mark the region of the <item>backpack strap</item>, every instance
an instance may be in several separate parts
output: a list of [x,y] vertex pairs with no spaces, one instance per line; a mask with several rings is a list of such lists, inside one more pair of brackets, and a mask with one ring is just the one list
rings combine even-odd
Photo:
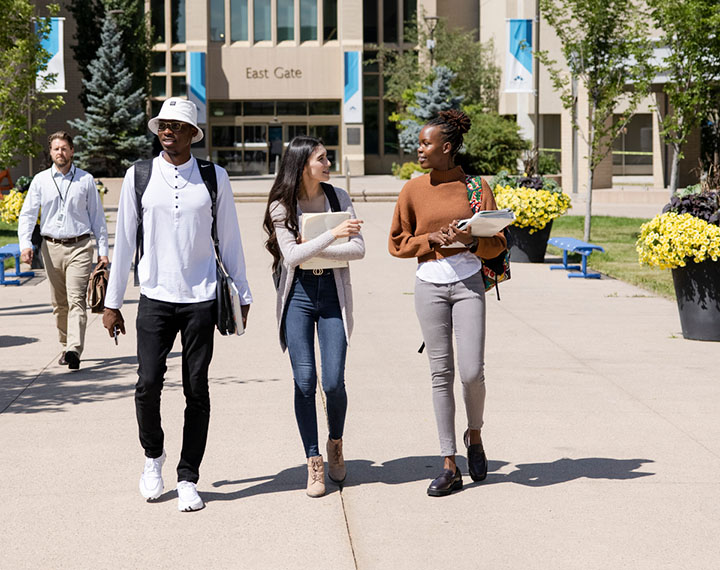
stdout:
[[137,161],[134,165],[134,184],[136,199],[137,220],[136,241],[136,247],[134,267],[134,285],[139,286],[138,267],[139,261],[144,252],[143,239],[144,232],[143,223],[142,196],[148,185],[152,172],[153,159]]
[[321,186],[327,198],[331,208],[331,212],[337,212],[341,211],[340,203],[334,188],[332,185],[324,182],[320,182]]
[[201,159],[196,159],[201,177],[211,197],[212,225],[211,233],[216,252],[219,258],[219,240],[217,232],[217,179],[215,167],[212,162]]

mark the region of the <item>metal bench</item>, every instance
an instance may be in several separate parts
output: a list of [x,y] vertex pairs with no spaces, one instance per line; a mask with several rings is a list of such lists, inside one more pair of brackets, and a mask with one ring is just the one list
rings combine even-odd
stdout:
[[[596,278],[600,278],[602,274],[595,272],[588,272],[587,267],[587,258],[595,250],[602,252],[606,251],[600,246],[588,243],[578,239],[567,237],[553,237],[548,240],[548,244],[563,250],[563,265],[550,265],[551,270],[560,269],[569,270],[568,277]],[[568,265],[568,253],[579,253],[582,257],[581,265]],[[572,271],[579,271],[579,273],[573,273]]]
[[[14,277],[32,277],[35,275],[33,271],[23,272],[20,271],[20,248],[18,242],[0,247],[0,263],[2,263],[2,271],[0,274],[0,285],[20,285],[21,283],[19,279],[6,279],[7,276]],[[4,264],[4,259],[14,257],[15,261],[15,273],[5,273]]]

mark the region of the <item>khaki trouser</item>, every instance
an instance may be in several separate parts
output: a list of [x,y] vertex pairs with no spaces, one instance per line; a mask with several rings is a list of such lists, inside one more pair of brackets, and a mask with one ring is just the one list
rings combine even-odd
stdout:
[[80,356],[83,352],[85,332],[87,320],[86,305],[87,286],[93,267],[92,259],[94,248],[92,239],[89,237],[75,244],[65,245],[42,241],[41,252],[46,271],[51,287],[51,301],[61,344],[66,351],[74,351]]

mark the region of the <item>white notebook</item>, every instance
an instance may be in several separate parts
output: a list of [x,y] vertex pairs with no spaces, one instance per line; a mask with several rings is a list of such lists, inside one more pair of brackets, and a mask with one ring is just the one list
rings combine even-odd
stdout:
[[[308,241],[335,227],[344,221],[350,218],[350,212],[326,212],[324,213],[306,213],[302,215],[301,230],[301,235],[303,242]],[[304,270],[321,269],[326,269],[348,267],[348,262],[343,260],[336,260],[314,257],[301,264],[300,268]],[[336,239],[332,244],[339,244],[348,242],[348,237]]]
[[458,229],[464,229],[465,225],[469,225],[471,229],[471,235],[479,237],[490,237],[494,235],[510,224],[515,220],[515,215],[511,209],[507,209],[481,211],[477,212],[470,218],[465,220],[461,220],[458,224]]

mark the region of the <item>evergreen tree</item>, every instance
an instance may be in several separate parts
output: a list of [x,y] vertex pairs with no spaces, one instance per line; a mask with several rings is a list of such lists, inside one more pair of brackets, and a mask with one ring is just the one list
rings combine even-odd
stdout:
[[132,76],[126,65],[122,51],[122,33],[111,15],[104,20],[97,57],[89,65],[91,80],[83,80],[88,102],[84,120],[78,118],[68,123],[81,133],[76,137],[77,147],[75,158],[79,166],[98,176],[120,176],[136,160],[150,155],[151,143],[145,132],[144,94],[142,87],[131,92]]
[[439,66],[434,68],[435,77],[431,84],[426,87],[425,91],[420,91],[415,93],[416,106],[411,106],[407,109],[415,118],[401,121],[402,130],[398,137],[401,148],[408,153],[416,153],[418,146],[418,137],[422,126],[435,116],[441,111],[459,108],[464,96],[454,96],[450,85],[457,75],[445,66]]

